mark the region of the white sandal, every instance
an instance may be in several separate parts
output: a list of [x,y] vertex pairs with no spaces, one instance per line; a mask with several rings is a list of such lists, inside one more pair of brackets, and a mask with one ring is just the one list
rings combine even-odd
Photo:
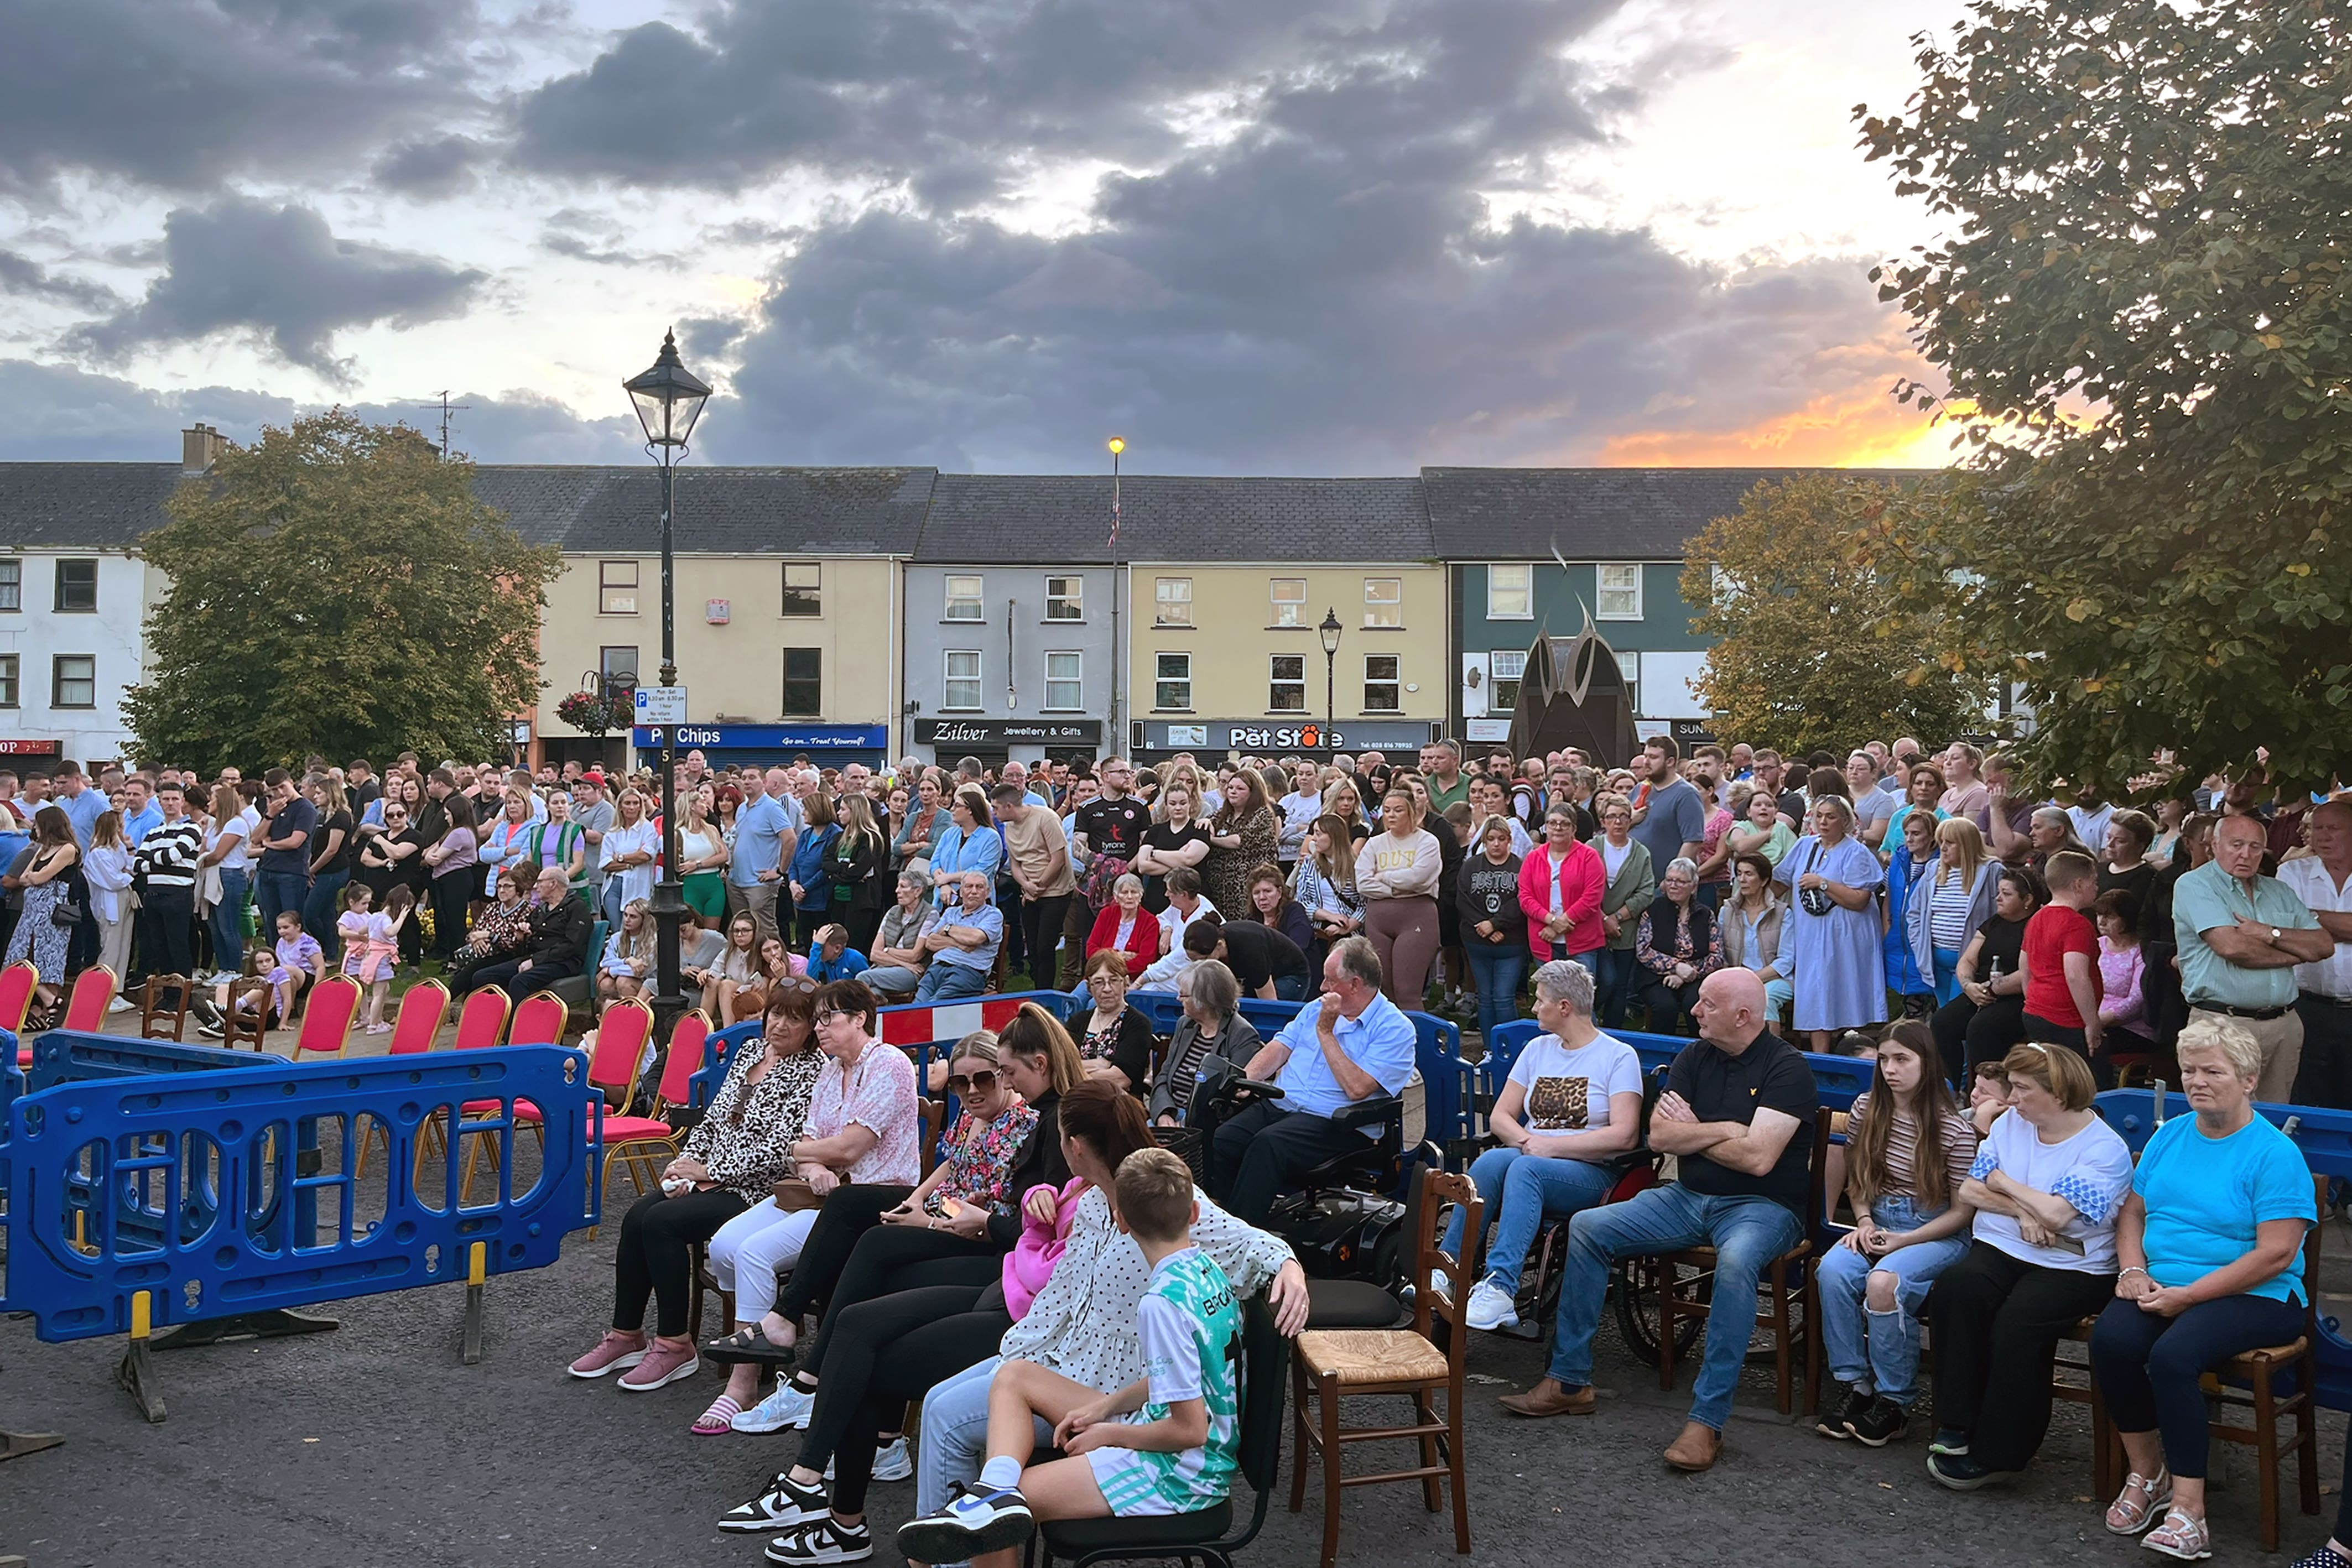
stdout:
[[2105,1513],[2105,1528],[2112,1533],[2126,1536],[2139,1535],[2163,1518],[2173,1495],[2172,1479],[2167,1467],[2152,1477],[2145,1477],[2135,1471],[2129,1474],[2121,1491]]
[[2184,1561],[2197,1561],[2212,1557],[2211,1538],[2206,1521],[2190,1516],[2178,1507],[2168,1511],[2161,1525],[2143,1539],[2143,1547]]

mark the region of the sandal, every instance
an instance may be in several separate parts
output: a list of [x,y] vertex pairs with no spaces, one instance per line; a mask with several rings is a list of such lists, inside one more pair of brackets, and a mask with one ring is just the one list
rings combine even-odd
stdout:
[[731,1431],[733,1416],[740,1413],[742,1406],[732,1396],[721,1394],[692,1425],[690,1431],[696,1436],[712,1436],[724,1435]]
[[794,1346],[777,1344],[767,1337],[761,1324],[755,1323],[704,1345],[701,1354],[722,1364],[735,1364],[748,1363],[791,1365],[797,1357]]
[[2114,1503],[2106,1511],[2105,1526],[2110,1532],[2128,1536],[2140,1534],[2162,1518],[2174,1492],[2168,1469],[2160,1469],[2155,1477],[2146,1477],[2131,1471]]
[[2143,1539],[2143,1545],[2150,1550],[2182,1560],[2193,1561],[2210,1558],[2212,1554],[2210,1535],[2205,1521],[2191,1517],[2177,1507],[2167,1511],[2161,1525]]

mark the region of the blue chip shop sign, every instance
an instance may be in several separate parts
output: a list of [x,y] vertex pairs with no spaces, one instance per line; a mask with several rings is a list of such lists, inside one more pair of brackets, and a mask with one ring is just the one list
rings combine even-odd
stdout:
[[1416,750],[1435,737],[1437,727],[1429,721],[1347,721],[1328,727],[1317,721],[1274,722],[1230,721],[1169,723],[1148,721],[1135,725],[1137,748],[1151,752],[1186,750],[1222,753],[1231,751],[1259,754],[1336,750]]
[[[778,726],[680,724],[675,727],[675,744],[680,750],[695,748],[771,752],[879,751],[887,746],[888,731],[886,725],[859,726],[792,725]],[[632,744],[642,750],[658,747],[652,727],[639,727],[632,730]]]

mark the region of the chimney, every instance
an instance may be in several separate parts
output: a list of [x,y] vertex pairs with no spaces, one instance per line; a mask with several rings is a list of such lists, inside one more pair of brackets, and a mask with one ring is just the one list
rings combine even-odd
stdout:
[[226,440],[216,429],[198,422],[191,428],[184,431],[183,466],[184,476],[198,476],[208,471],[226,444]]

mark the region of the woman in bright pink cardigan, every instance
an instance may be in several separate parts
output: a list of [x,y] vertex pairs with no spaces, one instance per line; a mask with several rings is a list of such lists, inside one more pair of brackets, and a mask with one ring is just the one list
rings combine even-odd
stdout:
[[1607,877],[1599,853],[1576,838],[1577,821],[1571,809],[1557,808],[1546,814],[1546,841],[1525,856],[1519,881],[1519,903],[1528,918],[1528,938],[1537,964],[1561,957],[1577,959],[1593,968],[1591,956],[1607,940],[1601,912]]

